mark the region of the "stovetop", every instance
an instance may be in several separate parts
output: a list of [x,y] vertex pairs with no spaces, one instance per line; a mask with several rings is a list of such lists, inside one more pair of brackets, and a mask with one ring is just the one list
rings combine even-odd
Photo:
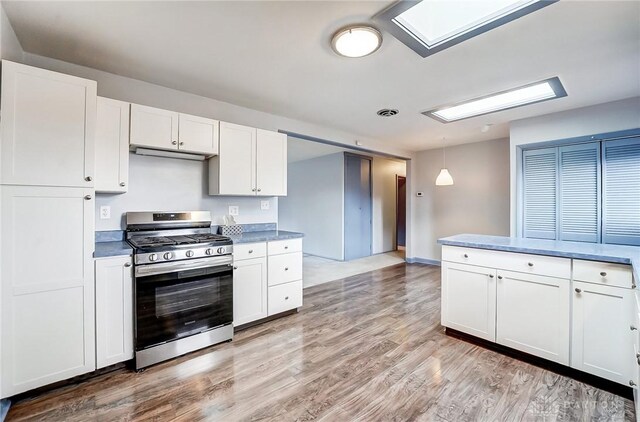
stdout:
[[129,243],[133,246],[137,248],[159,247],[166,246],[191,245],[208,243],[211,244],[227,244],[230,242],[230,238],[225,236],[205,233],[199,234],[178,235],[170,236],[134,236],[129,239]]

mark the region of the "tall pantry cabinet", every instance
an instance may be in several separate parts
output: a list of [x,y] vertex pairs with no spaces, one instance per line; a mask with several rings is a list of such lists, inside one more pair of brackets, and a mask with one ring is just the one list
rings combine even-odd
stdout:
[[93,267],[94,223],[94,138],[97,90],[96,82],[2,60],[0,147],[0,397],[6,397],[90,371],[95,369],[94,274]]

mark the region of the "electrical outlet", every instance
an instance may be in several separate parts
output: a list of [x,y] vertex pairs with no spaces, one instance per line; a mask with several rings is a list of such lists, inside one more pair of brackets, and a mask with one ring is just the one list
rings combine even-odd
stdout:
[[100,219],[110,219],[111,217],[111,210],[110,206],[101,206],[100,209]]
[[262,201],[261,202],[261,210],[269,210],[270,208],[270,202],[268,200],[264,200]]
[[229,206],[229,215],[234,216],[238,216],[239,214],[239,206]]

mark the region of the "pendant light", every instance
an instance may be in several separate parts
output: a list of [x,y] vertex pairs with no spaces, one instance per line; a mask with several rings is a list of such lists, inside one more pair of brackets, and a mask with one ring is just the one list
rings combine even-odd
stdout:
[[444,137],[443,139],[443,167],[440,171],[439,175],[437,177],[435,182],[436,186],[449,186],[454,184],[453,178],[446,167],[446,154],[445,150]]

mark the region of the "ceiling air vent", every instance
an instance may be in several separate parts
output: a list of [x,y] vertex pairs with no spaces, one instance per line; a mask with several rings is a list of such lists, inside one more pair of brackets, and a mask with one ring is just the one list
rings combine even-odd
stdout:
[[397,115],[400,112],[396,109],[382,109],[378,111],[377,110],[377,115],[380,116],[385,117],[389,117]]

